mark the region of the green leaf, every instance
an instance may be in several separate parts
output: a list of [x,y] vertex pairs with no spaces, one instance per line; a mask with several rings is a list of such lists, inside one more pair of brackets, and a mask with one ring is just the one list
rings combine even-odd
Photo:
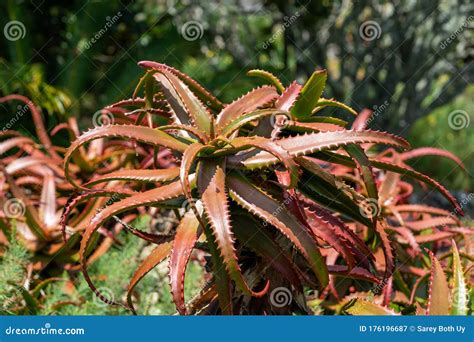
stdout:
[[454,240],[452,241],[453,255],[453,285],[451,295],[451,315],[466,315],[468,311],[468,292],[465,279],[462,265],[457,246]]
[[313,110],[316,106],[319,100],[322,95],[324,88],[326,84],[327,76],[326,70],[321,70],[319,71],[315,71],[309,79],[305,84],[302,89],[299,97],[294,104],[291,110],[293,117],[297,119],[311,116]]
[[262,78],[263,79],[274,85],[277,89],[279,93],[282,93],[285,89],[283,85],[279,79],[276,76],[269,72],[264,70],[256,69],[254,69],[247,72],[248,77],[249,76]]
[[380,316],[393,315],[397,315],[396,313],[386,307],[373,303],[363,299],[358,298],[348,303],[343,310],[351,315],[369,315],[367,316],[373,315]]

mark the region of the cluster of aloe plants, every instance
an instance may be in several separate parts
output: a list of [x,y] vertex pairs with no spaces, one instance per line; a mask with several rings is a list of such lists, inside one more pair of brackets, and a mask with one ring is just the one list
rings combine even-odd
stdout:
[[[20,146],[21,153],[37,154],[49,151],[43,164],[54,176],[23,167],[42,190],[41,196],[26,195],[19,190],[24,182],[10,175],[16,158],[10,153],[5,161],[6,190],[27,203],[25,225],[34,232],[48,232],[46,241],[59,241],[61,229],[64,241],[81,238],[78,255],[81,272],[97,297],[110,304],[122,306],[135,312],[141,308],[135,287],[159,263],[167,259],[172,297],[179,314],[309,314],[315,311],[333,312],[362,313],[366,310],[396,310],[403,313],[436,312],[433,308],[434,288],[442,287],[442,269],[433,252],[454,263],[456,294],[465,291],[470,282],[462,272],[463,266],[469,271],[472,229],[463,225],[456,215],[462,215],[462,208],[453,196],[438,182],[410,167],[406,160],[431,154],[450,158],[462,167],[462,162],[450,153],[433,148],[409,150],[409,143],[396,135],[365,129],[371,115],[367,110],[359,114],[343,103],[322,97],[327,77],[325,71],[315,71],[304,85],[294,82],[286,87],[272,73],[254,69],[248,73],[269,83],[254,89],[225,105],[189,76],[167,65],[147,61],[139,63],[146,70],[132,97],[104,108],[104,115],[113,115],[114,122],[99,126],[79,135],[74,122],[63,124],[74,140],[66,151],[55,151],[42,128],[38,133],[43,149],[26,150],[26,143],[15,144],[9,136],[2,146]],[[137,268],[129,284],[125,301],[113,300],[99,291],[88,272],[88,265],[105,252],[122,228],[156,247]],[[138,214],[155,215],[155,207],[174,210],[180,222],[169,233],[137,229],[127,224]],[[199,295],[186,302],[184,294],[184,280],[189,259],[195,254],[204,255],[200,259],[208,281]],[[434,187],[450,201],[453,211],[410,203],[413,187],[408,178],[424,187]],[[356,117],[352,125],[340,118],[320,115],[325,111],[330,113],[331,108],[348,111]],[[291,294],[285,306],[274,304],[275,292],[283,287]],[[456,300],[460,305],[452,312],[467,313],[467,302]],[[53,229],[40,220],[49,216]],[[40,197],[38,210],[31,200]],[[431,259],[427,257],[424,247],[430,247]],[[458,254],[455,241],[465,251]]]

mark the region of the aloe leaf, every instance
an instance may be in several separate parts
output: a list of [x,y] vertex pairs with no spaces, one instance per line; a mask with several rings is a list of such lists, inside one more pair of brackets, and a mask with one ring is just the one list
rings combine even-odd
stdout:
[[[157,81],[160,82],[163,87],[171,86],[178,97],[177,99],[174,93],[170,99],[169,93],[165,93],[167,100],[176,101],[184,108],[195,126],[208,135],[211,133],[211,115],[203,104],[180,79],[173,74],[164,69],[159,71],[170,83],[163,82],[163,78],[155,74],[154,76]],[[170,102],[171,108],[176,109],[172,102]],[[189,124],[189,122],[181,122],[184,124]]]
[[[395,172],[408,177],[418,180],[431,186],[437,190],[447,199],[451,202],[458,214],[463,215],[463,211],[457,200],[452,196],[448,190],[437,181],[424,174],[408,168],[406,167],[370,158],[370,160],[372,167],[383,170]],[[315,158],[351,167],[355,167],[355,163],[349,158],[340,154],[324,151],[321,153],[314,153]]]
[[267,233],[262,225],[251,218],[243,215],[236,215],[235,219],[236,223],[234,230],[235,234],[242,245],[252,250],[258,255],[264,258],[268,264],[280,273],[291,283],[302,290],[301,283],[297,271],[296,272],[297,266],[290,260],[291,256],[288,256],[283,253],[280,247],[268,233]]
[[367,315],[365,316],[374,315],[382,316],[389,315],[397,315],[396,313],[386,307],[370,302],[366,300],[357,298],[353,301],[347,304],[344,311],[352,315]]
[[179,173],[180,169],[177,167],[172,168],[155,170],[153,169],[147,169],[129,170],[125,169],[101,175],[93,179],[84,185],[84,187],[88,187],[94,185],[105,182],[116,181],[120,180],[121,181],[139,182],[148,183],[159,183],[168,182],[174,180],[179,177]]
[[328,274],[326,265],[313,237],[311,237],[305,227],[290,213],[286,210],[285,206],[272,198],[262,190],[254,186],[243,179],[233,176],[229,176],[228,181],[230,194],[233,200],[251,213],[266,221],[282,232],[296,247],[307,260],[314,273],[323,287],[327,285],[328,281]]
[[233,315],[232,294],[232,289],[231,280],[227,271],[222,257],[219,251],[217,243],[214,235],[211,228],[206,226],[205,225],[204,230],[206,237],[211,256],[213,274],[216,286],[216,290],[218,294],[219,304],[222,314],[227,315]]
[[25,147],[34,145],[35,143],[34,141],[29,138],[25,137],[13,137],[0,143],[0,155],[1,155],[13,148],[18,148],[25,149]]
[[239,137],[232,140],[232,146],[237,149],[245,149],[251,147],[255,147],[262,150],[267,152],[274,156],[283,163],[290,175],[290,182],[289,187],[291,188],[295,187],[298,182],[299,176],[299,170],[296,163],[293,159],[289,152],[280,145],[278,141],[273,141],[265,138],[259,137]]
[[373,111],[372,111],[368,109],[363,109],[358,115],[356,114],[357,116],[352,125],[352,129],[359,131],[361,131],[367,129],[368,124],[372,117]]
[[275,103],[275,107],[278,109],[290,112],[294,104],[299,96],[301,92],[302,86],[295,81],[287,88],[285,90]]
[[426,311],[426,315],[449,315],[449,309],[450,305],[449,300],[449,289],[445,274],[438,260],[430,250],[427,250],[430,256],[432,264],[431,269],[429,283],[429,288],[428,301]]
[[327,76],[326,70],[319,71],[315,71],[305,84],[302,89],[298,98],[291,109],[292,116],[297,119],[311,116],[313,110],[316,106],[323,92],[324,88],[326,84]]
[[228,105],[218,114],[216,123],[219,131],[223,129],[241,116],[250,112],[254,111],[278,97],[278,94],[273,86],[263,86],[262,87],[256,88],[250,91]]
[[198,97],[202,101],[215,110],[219,110],[223,108],[223,104],[215,97],[201,85],[193,79],[182,72],[174,68],[167,65],[151,61],[142,61],[138,63],[138,65],[145,68],[159,70],[166,70],[172,73],[181,79]]
[[450,313],[453,315],[467,315],[468,309],[468,300],[469,296],[467,288],[462,265],[457,246],[454,240],[452,241],[453,257],[453,284],[451,294],[451,308]]
[[[286,138],[278,139],[278,144],[286,150],[293,156],[301,156],[311,154],[321,150],[335,149],[338,147],[352,144],[375,143],[391,145],[403,147],[408,147],[408,143],[402,138],[386,133],[374,131],[366,131],[358,132],[347,130],[340,131],[313,133]],[[260,152],[260,153],[248,156],[238,156],[234,157],[234,161],[240,161],[246,168],[253,169],[274,164],[278,161],[272,155],[267,152]]]
[[282,93],[285,89],[282,83],[281,82],[276,76],[269,72],[264,70],[256,69],[254,69],[247,72],[248,77],[249,76],[262,78],[275,86],[279,93]]
[[142,206],[146,206],[157,205],[164,201],[182,196],[183,192],[180,182],[179,181],[166,185],[164,185],[158,188],[133,195],[118,202],[116,202],[106,207],[101,211],[96,214],[84,232],[80,247],[79,253],[81,266],[82,271],[85,279],[92,291],[96,294],[98,298],[107,303],[114,305],[119,305],[129,309],[122,304],[112,301],[102,294],[94,285],[87,271],[86,254],[93,234],[98,230],[100,226],[113,216],[125,211]]
[[[379,197],[371,165],[369,160],[364,151],[360,146],[356,145],[349,145],[345,147],[346,150],[356,163],[365,185],[368,197],[374,201],[374,202],[378,203],[378,197]],[[381,213],[379,209],[377,214]],[[374,215],[375,220],[377,215]]]
[[64,158],[64,172],[67,179],[73,186],[80,188],[81,186],[71,177],[69,169],[70,167],[70,160],[74,151],[86,143],[101,138],[112,138],[117,137],[127,139],[131,139],[156,146],[163,146],[183,153],[187,146],[187,145],[168,134],[164,132],[147,127],[131,125],[114,125],[110,126],[104,126],[98,127],[83,134],[75,141],[70,145]]
[[316,104],[315,108],[312,112],[313,115],[319,111],[327,107],[335,107],[346,110],[355,116],[357,116],[358,115],[356,111],[352,108],[350,106],[346,105],[345,104],[332,99],[320,99]]
[[234,245],[234,239],[230,219],[228,199],[226,192],[225,183],[226,179],[222,161],[216,158],[200,162],[200,168],[197,183],[204,209],[213,233],[219,251],[230,277],[236,284],[238,288],[248,295],[259,297],[263,296],[268,290],[268,284],[261,292],[255,292],[251,290],[243,276],[239,265],[236,251]]
[[406,160],[419,157],[431,155],[444,157],[449,159],[455,162],[462,170],[466,171],[465,166],[461,159],[452,153],[446,150],[430,147],[423,147],[421,148],[417,148],[410,151],[407,151],[401,154],[400,157],[402,160]]
[[193,211],[187,211],[176,229],[176,234],[174,238],[173,245],[169,262],[169,273],[172,296],[178,311],[182,315],[186,314],[186,309],[184,297],[184,286],[185,272],[191,253],[198,238],[201,232],[198,230],[199,226],[199,222]]
[[227,137],[245,125],[253,121],[262,119],[262,118],[270,116],[274,117],[278,115],[289,115],[286,111],[277,110],[273,109],[261,109],[263,110],[258,110],[242,115],[238,118],[229,123],[222,131],[222,135]]
[[156,247],[142,262],[135,272],[132,278],[128,287],[127,294],[127,302],[130,309],[135,315],[136,313],[131,297],[132,292],[135,287],[139,282],[144,277],[161,262],[167,257],[171,251],[172,246],[170,242],[166,242]]

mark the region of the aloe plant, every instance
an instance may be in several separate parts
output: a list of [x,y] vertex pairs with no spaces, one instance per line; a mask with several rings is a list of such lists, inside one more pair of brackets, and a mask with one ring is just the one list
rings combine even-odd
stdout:
[[[357,127],[346,129],[347,123],[340,119],[318,115],[326,107],[336,107],[358,114],[342,103],[322,97],[326,79],[326,71],[316,71],[303,86],[294,82],[286,88],[273,74],[259,70],[250,71],[249,75],[265,78],[271,85],[255,88],[229,104],[223,104],[201,85],[180,71],[160,63],[146,61],[138,64],[146,70],[132,98],[108,107],[138,106],[131,113],[137,114],[135,123],[146,121],[146,125],[119,123],[95,128],[85,133],[72,143],[64,157],[65,178],[87,199],[109,184],[144,184],[134,192],[123,191],[122,185],[114,187],[119,195],[118,201],[106,206],[93,217],[83,234],[80,250],[81,269],[89,285],[99,298],[112,304],[121,305],[134,311],[133,292],[136,285],[148,272],[169,257],[169,274],[173,299],[180,314],[203,312],[228,314],[282,312],[271,305],[269,290],[282,283],[291,288],[296,296],[287,310],[309,312],[304,300],[303,289],[326,290],[333,276],[342,275],[384,284],[392,277],[395,266],[395,257],[391,241],[388,208],[369,218],[359,209],[362,202],[385,197],[373,175],[373,167],[387,174],[399,173],[436,187],[452,202],[458,213],[462,213],[460,206],[444,187],[430,178],[386,157],[370,157],[367,147],[379,144],[405,149],[409,147],[404,139],[387,133],[372,131]],[[180,209],[181,221],[171,236],[129,229],[134,234],[158,246],[138,268],[129,285],[126,304],[108,300],[95,286],[87,271],[87,257],[90,252],[94,234],[110,219],[140,207],[162,207]],[[149,169],[124,169],[94,176],[88,180],[75,178],[72,172],[74,155],[87,144],[104,139],[127,139],[141,146],[151,146],[155,156],[158,149],[168,149],[180,162],[180,166]],[[186,305],[183,286],[186,267],[193,250],[200,250],[209,255],[208,264],[214,275],[199,296]],[[385,268],[381,270],[374,264],[375,256],[364,240],[351,229],[353,225],[362,225],[376,234],[382,243],[385,259]],[[346,264],[327,263],[334,258],[322,247],[326,243],[345,259]],[[338,176],[344,166],[346,175],[361,178],[353,187]],[[339,166],[328,169],[323,166],[327,161]],[[142,87],[145,93],[143,98],[138,97]],[[414,156],[401,153],[406,159]]]

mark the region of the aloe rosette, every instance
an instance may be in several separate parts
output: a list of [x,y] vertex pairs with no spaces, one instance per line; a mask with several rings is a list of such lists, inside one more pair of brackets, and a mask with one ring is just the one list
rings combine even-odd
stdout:
[[[250,75],[262,77],[271,83],[254,89],[231,103],[225,105],[198,83],[180,71],[163,64],[145,61],[139,64],[147,70],[138,86],[133,98],[119,104],[141,106],[136,123],[148,119],[148,125],[114,124],[95,128],[78,137],[68,149],[64,159],[65,176],[73,186],[87,194],[97,190],[97,186],[112,182],[145,184],[140,191],[122,193],[119,200],[103,208],[92,218],[83,235],[80,250],[81,268],[89,285],[102,300],[134,310],[132,293],[138,282],[159,263],[168,258],[172,296],[179,313],[184,314],[208,310],[225,314],[274,311],[268,302],[269,290],[282,282],[295,291],[295,305],[304,311],[306,306],[298,300],[305,287],[323,290],[327,288],[331,274],[348,276],[378,283],[390,277],[394,267],[394,258],[386,220],[382,217],[368,218],[360,213],[359,202],[379,195],[372,168],[405,174],[436,187],[460,210],[459,205],[439,183],[405,166],[369,157],[364,146],[386,145],[402,149],[410,147],[404,139],[387,133],[362,129],[346,129],[347,123],[340,119],[318,115],[323,108],[334,107],[356,112],[340,102],[322,97],[326,76],[325,71],[316,71],[303,86],[295,82],[285,88],[277,78],[268,72],[253,70]],[[140,207],[181,208],[181,220],[171,237],[164,239],[153,233],[134,231],[135,235],[155,244],[155,248],[137,269],[128,288],[127,304],[111,302],[95,287],[87,272],[87,255],[94,233],[112,217]],[[76,152],[96,139],[128,139],[142,146],[169,150],[180,161],[180,165],[164,169],[124,169],[102,174],[84,182],[78,182],[72,175],[71,162]],[[200,249],[210,256],[209,263],[213,276],[200,295],[187,305],[184,299],[184,275],[193,249]],[[373,254],[364,241],[349,227],[348,222],[357,222],[370,228],[381,238],[386,262],[382,273],[375,271]],[[320,165],[326,161],[359,170],[365,189],[364,196]],[[343,258],[345,263],[327,264],[328,255],[322,246],[329,243]],[[143,86],[144,98],[137,96]]]

